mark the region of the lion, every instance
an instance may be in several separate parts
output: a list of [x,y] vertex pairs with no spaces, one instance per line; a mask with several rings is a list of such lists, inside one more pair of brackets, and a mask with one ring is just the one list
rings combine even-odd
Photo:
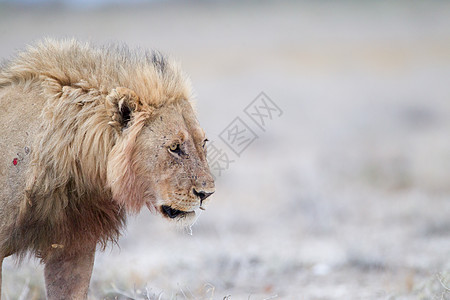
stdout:
[[177,63],[157,52],[131,50],[123,45],[96,46],[74,40],[53,40],[47,39],[28,48],[0,67],[0,130],[2,134],[0,141],[0,269],[4,258],[15,254],[19,259],[31,254],[36,255],[45,264],[44,271],[47,299],[86,299],[97,247],[103,250],[109,242],[117,242],[126,221],[127,214],[137,214],[144,206],[168,219],[185,224],[193,223],[216,188],[206,158],[206,136],[198,122],[191,104],[190,82]]

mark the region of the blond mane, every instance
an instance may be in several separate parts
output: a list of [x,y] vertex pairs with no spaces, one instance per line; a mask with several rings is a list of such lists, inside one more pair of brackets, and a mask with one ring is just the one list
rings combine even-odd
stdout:
[[132,90],[147,104],[154,107],[159,107],[181,98],[188,99],[190,95],[190,82],[182,72],[178,64],[156,51],[136,50],[130,50],[127,46],[114,44],[96,47],[88,43],[82,43],[74,39],[60,40],[47,39],[34,46],[30,46],[2,68],[0,74],[0,87],[12,84],[28,84],[33,80],[52,81],[60,87],[69,86],[86,90],[94,90],[106,94],[114,88],[124,86]]

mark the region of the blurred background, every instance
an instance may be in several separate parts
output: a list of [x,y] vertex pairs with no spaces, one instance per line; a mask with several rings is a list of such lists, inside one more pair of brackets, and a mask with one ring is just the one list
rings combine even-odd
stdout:
[[[189,233],[144,210],[139,216],[130,218],[128,228],[119,244],[97,255],[89,297],[98,299],[450,299],[450,80],[450,1],[249,1],[68,1],[4,1],[0,2],[0,57],[6,59],[29,44],[46,37],[74,37],[100,44],[116,41],[135,47],[158,49],[178,59],[193,83],[199,120],[209,136],[210,163],[216,177],[216,191],[209,206]],[[18,266],[9,258],[4,262],[3,295],[6,299],[41,299],[44,294],[42,267],[33,259]],[[232,141],[229,132],[243,127],[247,136]]]

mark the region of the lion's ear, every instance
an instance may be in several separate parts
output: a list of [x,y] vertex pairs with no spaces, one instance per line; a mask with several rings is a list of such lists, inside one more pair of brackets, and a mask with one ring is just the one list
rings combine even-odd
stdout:
[[139,111],[142,105],[139,98],[135,92],[130,89],[123,87],[117,87],[110,92],[106,97],[105,107],[107,108],[108,114],[111,118],[110,125],[119,128],[126,128],[131,120],[132,115],[135,111]]

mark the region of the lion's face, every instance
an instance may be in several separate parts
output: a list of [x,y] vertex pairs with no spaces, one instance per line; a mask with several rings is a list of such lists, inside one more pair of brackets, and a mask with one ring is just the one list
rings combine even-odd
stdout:
[[206,199],[215,191],[214,182],[206,160],[206,139],[204,131],[200,127],[188,102],[184,101],[180,104],[174,104],[160,109],[154,116],[150,122],[145,125],[137,139],[137,152],[140,158],[145,162],[146,175],[149,174],[148,179],[152,184],[152,189],[146,192],[153,195],[146,200],[148,205],[155,207],[164,216],[171,219],[180,218],[191,218],[196,216],[195,210],[204,209]]
[[[109,168],[118,168],[113,171],[108,168],[108,178],[112,180],[110,184],[114,199],[125,206],[130,210],[138,211],[145,203],[151,210],[155,210],[167,218],[183,221],[184,224],[190,224],[196,220],[201,209],[204,209],[208,196],[215,192],[214,181],[207,164],[205,147],[206,139],[205,134],[199,125],[194,113],[188,101],[182,100],[155,110],[148,119],[139,119],[139,115],[134,116],[135,120],[133,124],[123,132],[124,140],[113,149],[110,161]],[[120,161],[128,163],[114,164],[114,161]]]

